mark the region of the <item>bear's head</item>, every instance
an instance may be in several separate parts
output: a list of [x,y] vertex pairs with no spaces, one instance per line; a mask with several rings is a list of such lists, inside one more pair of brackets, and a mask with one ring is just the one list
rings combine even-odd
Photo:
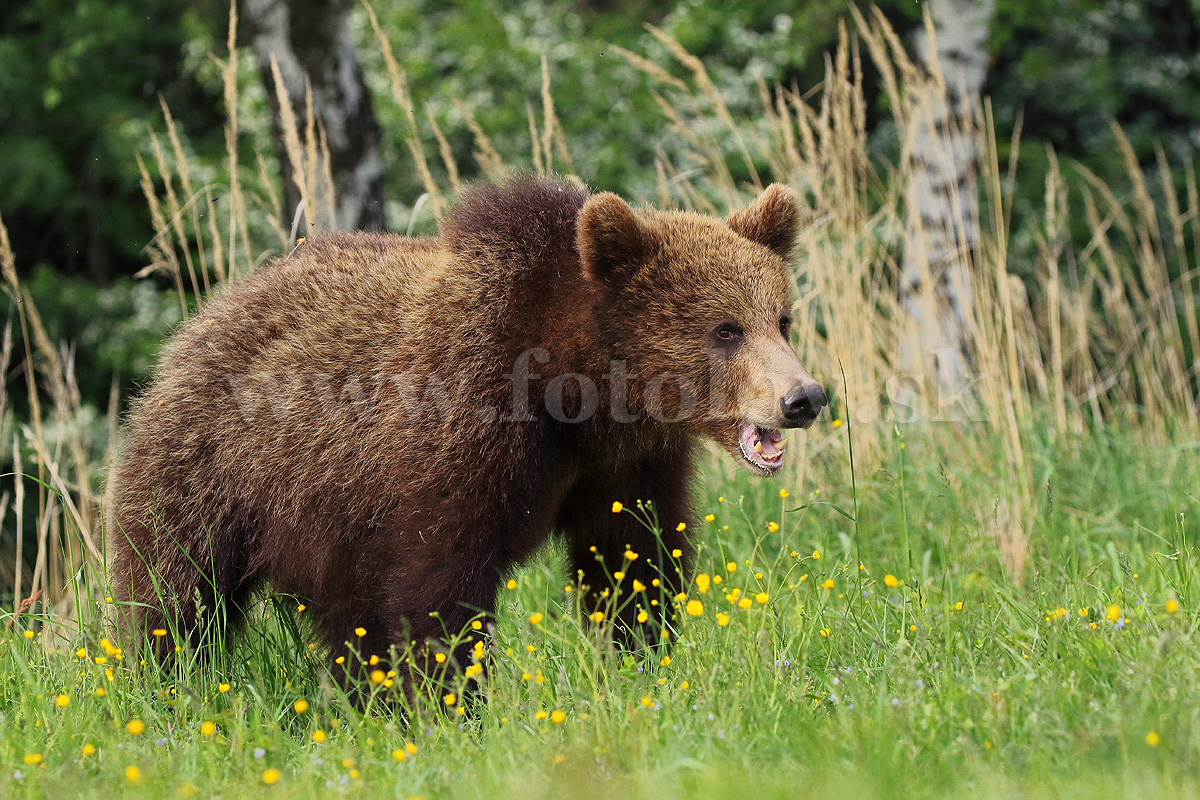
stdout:
[[613,355],[624,360],[631,379],[630,401],[642,412],[688,427],[691,432],[711,437],[745,467],[760,475],[771,475],[784,464],[784,429],[811,426],[826,401],[825,392],[798,361],[790,341],[792,281],[788,264],[796,236],[800,216],[796,197],[786,186],[771,185],[749,206],[724,220],[692,213],[633,209],[613,193],[600,193],[589,198],[579,213],[576,242],[585,274],[600,285],[604,298],[596,312],[605,337],[613,346]]

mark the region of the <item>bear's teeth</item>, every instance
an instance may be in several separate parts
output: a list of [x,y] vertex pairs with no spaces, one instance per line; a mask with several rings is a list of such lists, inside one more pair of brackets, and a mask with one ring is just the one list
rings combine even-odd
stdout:
[[776,448],[781,454],[785,449],[789,440],[786,438],[784,438],[775,443]]
[[755,445],[755,450],[760,456],[763,452],[763,446],[761,441],[757,441]]

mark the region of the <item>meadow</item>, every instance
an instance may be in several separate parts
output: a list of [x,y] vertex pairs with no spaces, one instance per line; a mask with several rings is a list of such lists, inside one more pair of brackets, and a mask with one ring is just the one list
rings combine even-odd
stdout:
[[[701,557],[670,649],[636,657],[611,650],[580,617],[561,555],[553,548],[513,577],[501,597],[483,705],[431,692],[404,717],[394,713],[397,687],[367,684],[372,707],[357,711],[310,653],[303,610],[289,597],[262,602],[248,631],[204,661],[186,654],[172,671],[132,663],[107,645],[96,610],[82,609],[67,648],[43,649],[39,632],[57,623],[24,616],[0,643],[3,706],[0,716],[0,789],[6,797],[290,796],[558,797],[584,796],[742,797],[845,796],[1191,796],[1200,749],[1195,703],[1198,686],[1195,503],[1200,470],[1196,442],[1145,447],[1114,427],[1060,439],[1041,426],[1031,431],[1038,493],[1032,526],[1024,530],[998,496],[997,443],[984,434],[893,427],[884,460],[872,470],[849,469],[853,426],[823,421],[839,434],[812,462],[814,488],[797,497],[782,482],[733,477],[715,465],[699,490]],[[958,445],[959,458],[945,457],[946,435]]]
[[[769,178],[789,181],[806,202],[806,228],[796,272],[795,348],[831,391],[831,410],[790,448],[790,465],[775,481],[750,478],[714,452],[695,487],[701,555],[664,650],[619,653],[579,611],[578,591],[553,545],[506,582],[483,675],[476,670],[406,698],[390,674],[365,664],[363,710],[329,677],[300,598],[261,596],[246,631],[163,666],[128,657],[106,638],[112,611],[105,579],[104,466],[117,439],[118,398],[101,417],[81,407],[69,350],[51,341],[20,278],[0,222],[0,265],[15,317],[0,345],[0,364],[24,359],[24,397],[0,396],[16,467],[0,523],[37,529],[37,547],[0,576],[15,600],[0,626],[0,795],[7,797],[578,797],[824,797],[1191,796],[1200,791],[1197,506],[1200,460],[1194,361],[1200,339],[1191,253],[1200,241],[1200,201],[1190,163],[1184,196],[1153,203],[1142,167],[1130,157],[1127,191],[1085,175],[1071,186],[1050,153],[1043,218],[1029,230],[1011,231],[1011,186],[1021,142],[997,145],[987,103],[952,123],[979,144],[977,231],[956,256],[971,278],[963,333],[970,382],[947,392],[919,360],[902,365],[905,342],[923,340],[923,320],[897,298],[903,239],[923,222],[904,201],[912,168],[903,136],[893,153],[868,147],[862,86],[864,52],[886,86],[897,132],[929,122],[939,76],[914,67],[882,17],[856,12],[817,92],[758,86],[763,108],[755,118],[734,118],[697,60],[663,34],[690,83],[630,53],[639,69],[662,72],[664,129],[692,148],[687,166],[660,161],[654,204],[719,213],[743,203]],[[164,107],[166,133],[139,162],[154,230],[147,271],[174,287],[184,317],[210,289],[297,245],[261,161],[245,166],[234,147],[218,193],[190,168],[184,138]],[[375,24],[395,100],[408,114],[407,144],[427,192],[411,213],[438,216],[459,181],[437,131],[422,129],[386,38]],[[530,105],[530,164],[503,164],[482,128],[469,120],[482,170],[572,171],[555,115],[551,77],[545,70],[540,120]],[[310,233],[323,227],[325,187],[318,140],[288,142]],[[239,68],[234,49],[216,61],[227,81],[228,140],[238,142]],[[1066,231],[1075,222],[1093,232],[1078,248]],[[651,508],[619,508],[615,512],[655,522]],[[1029,263],[1010,262],[1010,244],[1021,241]],[[937,302],[928,280],[916,305]],[[12,425],[17,404],[29,418]]]

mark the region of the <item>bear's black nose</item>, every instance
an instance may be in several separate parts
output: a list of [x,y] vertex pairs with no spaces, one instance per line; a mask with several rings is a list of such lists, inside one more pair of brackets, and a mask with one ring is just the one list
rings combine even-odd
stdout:
[[783,415],[788,421],[800,426],[806,426],[815,420],[820,411],[827,403],[827,398],[822,388],[816,383],[799,385],[781,399],[780,404]]

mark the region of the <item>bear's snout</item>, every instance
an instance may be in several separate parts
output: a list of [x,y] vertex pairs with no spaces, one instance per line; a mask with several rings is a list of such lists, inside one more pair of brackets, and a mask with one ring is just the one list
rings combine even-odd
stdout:
[[783,416],[788,422],[787,427],[807,427],[814,422],[822,408],[827,405],[827,398],[822,388],[818,383],[799,383],[780,399],[780,406]]

